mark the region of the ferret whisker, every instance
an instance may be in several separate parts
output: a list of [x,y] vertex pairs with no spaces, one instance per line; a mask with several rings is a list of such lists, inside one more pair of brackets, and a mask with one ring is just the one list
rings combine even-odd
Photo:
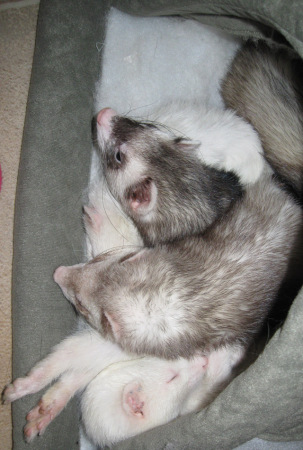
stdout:
[[144,105],[136,107],[130,108],[128,109],[126,113],[122,113],[121,115],[126,116],[130,115],[131,113],[140,109],[141,109],[153,106],[156,102],[154,102]]
[[[103,208],[107,218],[109,221],[111,225],[120,236],[127,242],[131,243],[125,235],[116,227],[111,219],[110,215],[108,214],[104,200],[104,189],[102,189],[102,196]],[[109,190],[106,182],[103,179],[104,186],[108,193],[112,196],[112,195]],[[117,206],[115,200],[113,203],[116,209],[120,211],[120,210]]]

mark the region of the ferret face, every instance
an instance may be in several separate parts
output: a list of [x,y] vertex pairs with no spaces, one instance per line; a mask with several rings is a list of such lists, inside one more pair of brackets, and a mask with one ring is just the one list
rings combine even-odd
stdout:
[[92,294],[92,290],[91,287],[96,287],[97,285],[96,273],[93,271],[86,271],[86,264],[80,264],[68,267],[62,266],[57,268],[54,274],[54,280],[60,287],[66,298],[74,305],[76,309],[95,329],[100,329],[99,324],[101,321],[101,317],[100,308],[97,307],[96,303],[92,302],[88,305],[84,298],[90,298]]
[[[152,360],[143,367],[136,368],[137,373],[133,373],[134,380],[127,384],[123,387],[122,404],[122,410],[129,418],[148,422],[148,426],[155,426],[166,421],[174,418],[183,412],[183,408],[193,390],[202,379],[207,368],[208,360],[206,356],[197,356],[190,360],[179,359],[172,361]],[[157,372],[157,385],[154,384],[155,376]]]
[[117,338],[119,331],[119,327],[112,317],[111,312],[108,307],[114,298],[123,296],[123,289],[121,294],[120,284],[124,285],[128,293],[127,282],[128,272],[123,270],[125,266],[123,263],[130,261],[140,255],[140,251],[136,250],[132,252],[128,249],[123,251],[119,251],[112,250],[99,255],[86,264],[79,264],[67,267],[63,266],[58,267],[54,274],[54,280],[60,287],[66,298],[73,304],[76,309],[86,320],[90,325],[102,334],[110,338]]
[[59,267],[54,274],[54,280],[60,287],[66,297],[93,328],[106,338],[115,342],[126,351],[143,355],[153,355],[168,359],[173,359],[179,356],[186,357],[194,355],[197,349],[202,347],[202,343],[196,339],[197,334],[196,329],[192,325],[196,317],[196,307],[188,312],[185,308],[179,307],[178,282],[171,272],[170,254],[165,261],[165,255],[159,255],[164,249],[156,248],[130,251],[129,249],[113,251],[100,255],[86,264],[67,267]]
[[[205,373],[208,367],[208,358],[203,356],[197,356],[191,360],[181,359],[170,361],[145,358],[141,360],[130,361],[114,364],[108,369],[100,374],[88,385],[81,399],[83,417],[87,434],[99,444],[105,445],[116,442],[160,425],[174,419],[179,415],[188,412],[187,408],[190,402],[191,413],[199,407],[197,390],[206,383]],[[95,427],[96,420],[93,413],[96,409],[100,410],[98,420],[103,426]],[[101,411],[99,404],[106,405]],[[115,426],[119,422],[119,427]]]
[[206,166],[197,157],[195,151],[200,144],[176,135],[161,126],[145,122],[140,122],[118,115],[111,109],[105,108],[97,115],[97,136],[103,162],[104,172],[110,191],[119,202],[127,215],[133,219],[146,245],[168,242],[203,231],[230,207],[231,203],[241,195],[242,189],[235,175]]

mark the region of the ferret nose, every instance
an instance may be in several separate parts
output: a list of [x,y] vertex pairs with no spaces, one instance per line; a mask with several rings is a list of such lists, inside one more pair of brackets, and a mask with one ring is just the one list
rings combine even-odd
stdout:
[[68,269],[64,266],[61,266],[57,268],[54,273],[53,276],[54,281],[58,284],[60,284],[61,281],[62,283],[62,280],[66,273],[66,269]]
[[112,109],[110,108],[104,108],[98,113],[97,118],[97,123],[101,126],[108,130],[110,127],[111,118],[118,114]]

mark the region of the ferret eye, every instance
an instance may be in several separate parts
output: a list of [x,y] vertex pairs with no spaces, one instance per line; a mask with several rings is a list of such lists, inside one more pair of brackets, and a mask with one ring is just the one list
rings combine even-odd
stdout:
[[118,163],[121,164],[122,160],[121,159],[121,155],[120,151],[117,151],[115,154],[115,158]]
[[167,384],[173,381],[174,380],[178,377],[178,373],[172,373],[169,378],[167,382]]

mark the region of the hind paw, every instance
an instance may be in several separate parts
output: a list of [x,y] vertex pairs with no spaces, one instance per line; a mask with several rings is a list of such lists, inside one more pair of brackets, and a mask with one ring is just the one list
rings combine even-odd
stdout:
[[31,384],[28,378],[17,378],[14,382],[6,386],[2,394],[2,401],[5,405],[6,404],[13,402],[18,399],[30,393],[31,393]]

